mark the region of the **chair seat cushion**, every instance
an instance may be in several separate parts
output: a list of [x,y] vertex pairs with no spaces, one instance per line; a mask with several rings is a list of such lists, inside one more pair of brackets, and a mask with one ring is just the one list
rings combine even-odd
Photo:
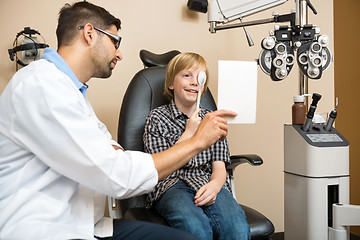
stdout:
[[[248,223],[250,227],[251,235],[251,240],[263,240],[270,239],[274,232],[274,227],[272,223],[263,215],[259,212],[249,207],[240,204],[246,214]],[[142,208],[131,208],[125,213],[124,218],[131,220],[136,220],[150,222],[165,225],[167,225],[166,221],[159,215],[154,211],[150,209]]]
[[247,220],[250,228],[251,234],[251,239],[254,240],[262,240],[271,239],[271,237],[274,233],[275,230],[273,225],[271,221],[262,214],[254,209],[251,208],[241,204],[240,205],[243,209],[247,217]]

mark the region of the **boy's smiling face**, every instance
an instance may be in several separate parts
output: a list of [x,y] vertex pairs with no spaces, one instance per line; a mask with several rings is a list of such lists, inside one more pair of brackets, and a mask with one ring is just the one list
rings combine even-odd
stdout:
[[[195,69],[186,69],[179,72],[175,77],[172,85],[169,86],[169,89],[173,90],[174,96],[174,100],[177,107],[181,109],[183,107],[187,108],[191,107],[196,106],[196,102],[199,88],[198,77],[199,73],[206,70],[205,66]],[[203,89],[200,91],[203,92]]]

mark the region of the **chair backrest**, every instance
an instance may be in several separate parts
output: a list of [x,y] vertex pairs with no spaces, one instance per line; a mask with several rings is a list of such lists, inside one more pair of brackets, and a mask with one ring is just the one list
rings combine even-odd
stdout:
[[[118,142],[125,150],[131,150],[144,151],[143,138],[145,123],[147,117],[150,111],[155,108],[168,103],[168,101],[163,94],[166,71],[166,67],[150,67],[141,70],[134,76],[129,85],[124,96],[120,112],[118,131]],[[136,207],[144,207],[145,201],[145,195],[135,198],[125,199],[118,202],[120,207],[119,210],[123,217],[128,209]],[[209,89],[208,88],[206,93],[201,100],[201,105],[205,108],[216,110],[216,105]]]
[[[168,101],[163,94],[166,70],[166,67],[149,67],[141,70],[134,76],[129,85],[124,96],[120,113],[118,129],[118,142],[127,150],[133,150],[142,151],[144,150],[142,137],[143,137],[145,122],[150,111],[155,108],[168,103]],[[206,93],[201,100],[201,105],[205,108],[216,110],[216,105],[212,95],[208,88]]]

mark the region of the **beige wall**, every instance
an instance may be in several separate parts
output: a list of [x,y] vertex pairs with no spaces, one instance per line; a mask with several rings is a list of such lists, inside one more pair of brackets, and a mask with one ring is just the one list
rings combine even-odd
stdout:
[[[197,52],[204,56],[210,66],[210,86],[216,98],[217,94],[217,60],[255,60],[261,50],[260,41],[268,35],[269,30],[273,30],[273,24],[250,27],[248,29],[255,43],[255,47],[249,48],[242,29],[228,30],[210,34],[206,15],[187,11],[186,6],[186,0],[142,0],[128,1],[92,0],[93,3],[100,4],[122,20],[122,29],[119,33],[123,38],[121,49],[123,56],[123,61],[118,64],[110,79],[106,80],[93,79],[90,83],[90,88],[88,96],[99,118],[105,123],[112,134],[116,139],[118,116],[122,97],[131,78],[142,66],[139,57],[139,50],[144,48],[157,53],[161,53],[174,49]],[[276,228],[276,232],[284,230],[283,213],[284,209],[283,192],[283,124],[291,122],[291,108],[293,95],[297,95],[299,91],[298,71],[295,66],[289,77],[280,82],[274,82],[259,69],[258,78],[257,121],[255,125],[231,125],[229,134],[230,148],[232,154],[250,153],[258,153],[264,160],[264,164],[260,167],[244,166],[236,170],[237,192],[238,200],[262,212],[272,220]],[[43,35],[50,46],[56,48],[55,30],[57,22],[57,15],[59,10],[67,0],[48,1],[44,0],[21,1],[7,0],[1,0],[0,7],[0,21],[2,33],[0,44],[0,93],[15,71],[15,63],[10,61],[6,50],[11,47],[16,34],[26,26],[36,29]],[[318,106],[318,112],[328,112],[334,107],[334,73],[333,65],[324,74],[321,80],[310,80],[309,85],[309,93],[318,92],[324,96]],[[313,2],[319,13],[315,17],[311,12],[309,21],[321,28],[321,32],[330,36],[331,42],[330,49],[333,53],[333,13],[332,2],[325,0],[318,0]],[[295,1],[291,0],[276,9],[263,12],[245,19],[248,20],[271,17],[271,12],[275,10],[281,14],[289,13],[295,6]]]

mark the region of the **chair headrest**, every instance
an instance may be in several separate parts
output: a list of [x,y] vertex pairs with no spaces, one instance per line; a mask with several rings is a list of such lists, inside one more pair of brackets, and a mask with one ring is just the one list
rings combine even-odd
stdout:
[[173,50],[162,54],[156,54],[149,51],[142,49],[144,50],[140,50],[140,58],[143,63],[145,67],[151,67],[158,66],[163,67],[167,66],[168,62],[174,57],[181,53],[177,50]]

